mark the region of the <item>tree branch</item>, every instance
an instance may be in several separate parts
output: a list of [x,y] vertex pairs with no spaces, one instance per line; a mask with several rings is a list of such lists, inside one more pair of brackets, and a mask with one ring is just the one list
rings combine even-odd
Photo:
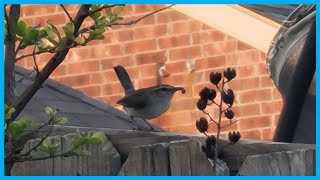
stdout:
[[18,158],[19,159],[24,156],[29,156],[30,153],[41,145],[45,139],[49,137],[49,136],[52,132],[54,125],[55,124],[51,122],[53,121],[53,118],[51,118],[48,122],[48,124],[52,123],[51,125],[48,133],[43,137],[41,139],[36,145],[25,153],[21,154],[19,154],[14,158]]
[[[71,46],[73,42],[73,40],[68,39],[64,44],[62,48],[63,50],[55,54],[36,77],[33,83],[27,87],[27,88],[19,98],[16,104],[14,104],[15,112],[12,116],[12,119],[15,119],[20,113],[38,90],[54,70],[62,63],[66,56],[70,48],[65,48]],[[91,5],[82,5],[79,10],[74,20],[74,24],[75,28],[74,32],[74,36],[77,36],[79,29],[82,24],[84,20],[88,15],[89,13],[89,9]]]
[[115,4],[111,5],[104,5],[97,9],[90,12],[89,15],[89,16],[93,14],[106,8],[109,8],[117,6],[125,6],[125,4]]
[[5,103],[9,105],[10,106],[13,104],[14,100],[14,92],[15,76],[14,72],[15,56],[16,56],[15,51],[16,31],[16,25],[18,20],[20,16],[20,5],[11,5],[10,8],[10,12],[8,16],[7,17],[7,27],[8,25],[5,47]]
[[70,21],[70,22],[74,23],[74,22],[71,16],[62,3],[61,5],[60,3],[60,6],[64,11],[68,17]]
[[[176,4],[172,4],[172,5],[162,8],[147,14],[135,20],[134,20],[127,22],[116,22],[107,24],[105,27],[111,27],[117,25],[131,25],[136,24],[142,20],[154,14],[169,8],[175,5]],[[94,30],[95,29],[95,25],[91,25],[91,26],[81,29],[78,33],[78,35],[82,34],[91,30]]]

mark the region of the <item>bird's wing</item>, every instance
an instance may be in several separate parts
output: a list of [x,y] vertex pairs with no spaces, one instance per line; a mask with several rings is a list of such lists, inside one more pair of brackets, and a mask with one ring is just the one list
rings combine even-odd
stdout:
[[118,101],[117,103],[122,105],[126,107],[142,108],[146,106],[147,102],[146,96],[141,93],[131,93],[127,95]]

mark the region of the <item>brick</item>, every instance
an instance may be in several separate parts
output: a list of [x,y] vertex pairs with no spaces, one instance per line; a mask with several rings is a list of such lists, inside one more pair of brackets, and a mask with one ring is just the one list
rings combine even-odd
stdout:
[[67,65],[63,64],[61,64],[51,73],[50,78],[53,77],[65,76],[67,74],[67,70],[66,69]]
[[238,40],[236,42],[237,46],[237,50],[240,51],[251,50],[256,49],[251,46]]
[[242,129],[255,129],[267,127],[271,127],[272,125],[272,117],[270,116],[260,116],[256,117],[246,118],[241,118],[239,122],[239,128]]
[[108,43],[119,43],[128,41],[132,41],[134,37],[134,31],[131,29],[125,29],[127,30],[112,31],[108,33],[108,32],[104,35],[107,37],[103,40],[102,41],[102,42],[107,44]]
[[[195,98],[189,98],[187,99],[182,99],[171,102],[170,111],[171,112],[177,112],[187,110],[195,110],[196,108],[197,99]],[[176,92],[179,93],[181,92]]]
[[104,80],[104,82],[109,83],[114,82],[118,82],[119,80],[114,70],[109,70],[101,72],[102,76]]
[[234,40],[230,40],[226,41],[220,41],[209,44],[203,46],[203,55],[206,56],[216,56],[228,54],[234,52],[235,48],[235,44]]
[[162,80],[163,83],[177,86],[177,85],[181,86],[186,85],[192,85],[196,83],[201,83],[203,80],[203,72],[195,72],[191,74],[174,74],[164,78]]
[[214,30],[214,28],[212,28],[212,27],[208,25],[203,23],[202,26],[202,30]]
[[105,45],[95,46],[91,48],[90,49],[90,57],[94,59],[99,59],[109,57],[122,55],[121,45],[119,44],[115,44],[117,45]]
[[165,7],[164,5],[150,4],[137,4],[135,5],[134,6],[134,12],[137,13],[145,13],[150,11],[151,12],[152,12]]
[[217,67],[224,67],[226,64],[226,57],[224,56],[214,56],[216,57],[211,57],[199,59],[198,58],[195,62],[195,66],[196,70],[202,70],[214,67],[216,68]]
[[273,117],[273,127],[276,128],[278,124],[280,118],[280,114],[274,114]]
[[169,130],[167,131],[171,132],[185,134],[199,134],[198,130],[196,129],[195,124],[191,123],[193,124],[187,125],[182,125],[171,127],[161,127],[164,128],[165,130]]
[[[136,29],[136,27],[140,27],[148,25],[152,25],[156,24],[156,19],[154,15],[150,16],[149,16],[143,19],[137,23],[133,25]],[[130,15],[129,17],[125,17],[126,21],[134,21],[138,19],[139,19],[145,15],[143,14],[139,14],[141,15]]]
[[140,65],[138,69],[136,70],[139,71],[140,77],[144,78],[149,77],[156,77],[158,75],[158,71],[157,64],[153,63],[153,64]]
[[124,45],[125,49],[125,53],[127,54],[131,54],[136,53],[149,51],[154,50],[158,49],[157,48],[156,40],[154,39],[150,39],[152,40],[147,40],[135,41],[127,43]]
[[235,91],[238,92],[236,91],[245,90],[256,89],[260,87],[259,84],[260,84],[259,77],[251,77],[253,78],[238,79],[236,78],[234,79],[228,83],[228,87],[229,87]]
[[266,57],[267,59],[266,54],[266,53],[260,51],[259,53],[259,57],[260,61],[265,63],[266,61]]
[[258,104],[244,104],[246,105],[242,105],[236,106],[232,108],[235,114],[235,117],[244,117],[255,116],[260,115],[260,105]]
[[67,65],[67,73],[72,75],[75,74],[88,74],[90,72],[95,72],[100,70],[100,61],[98,60],[94,61],[89,61],[81,62],[71,63]]
[[[52,24],[54,24],[56,26],[60,26],[65,25],[68,21],[69,23],[69,20],[65,14],[62,13],[60,14],[44,15],[39,18],[35,19],[35,25],[41,24],[39,25],[44,26],[47,24],[46,22],[49,20]],[[64,31],[60,31],[60,33],[62,32]]]
[[21,15],[22,17],[27,16],[40,16],[45,15],[52,14],[56,12],[58,7],[56,6],[58,5],[50,5],[46,4],[48,5],[25,5],[21,7]]
[[167,62],[165,65],[165,69],[167,73],[172,74],[183,73],[187,72],[186,62],[182,62],[181,61],[177,62]]
[[102,72],[97,72],[93,73],[90,73],[90,83],[91,85],[96,84],[101,84],[105,82],[105,80],[104,76]]
[[137,65],[146,64],[154,63],[158,63],[165,62],[166,60],[166,58],[165,51],[160,51],[156,52],[152,52],[148,53],[140,54],[135,55],[135,61]]
[[67,55],[66,58],[67,60],[68,58],[68,62],[73,61],[78,61],[82,59],[88,60],[89,58],[90,60],[90,48],[86,47],[84,48],[74,48],[70,49],[70,50]]
[[278,90],[278,88],[277,90],[274,86],[274,88],[272,88],[273,99],[276,100],[282,100],[282,98],[281,94]]
[[78,88],[78,90],[79,90],[85,94],[85,95],[93,97],[101,96],[101,87],[96,85],[97,86],[90,86]]
[[167,31],[167,25],[165,24],[161,24],[163,25],[148,26],[137,28],[134,29],[134,38],[137,39],[151,38],[154,39],[156,37],[160,37],[166,35]]
[[251,51],[246,51],[240,52],[229,54],[227,56],[227,64],[230,65],[246,65],[253,64],[259,62],[259,51],[257,50],[249,50]]
[[221,33],[223,32],[212,30],[208,30],[210,31],[205,31],[197,32],[192,34],[192,44],[199,44],[213,42],[219,41],[223,41],[225,38],[225,34]]
[[169,53],[170,60],[182,60],[197,58],[201,56],[201,50],[199,46],[193,46],[191,47],[181,48],[170,50]]
[[22,67],[26,67],[26,61],[22,59],[22,60],[17,61],[15,64],[16,65]]
[[[63,4],[67,11],[70,12],[77,12],[79,10],[80,6],[81,5],[67,4]],[[64,11],[60,6],[58,9],[59,12],[64,12]]]
[[[190,111],[186,111],[174,112],[170,113],[169,111],[163,115],[159,117],[159,125],[163,127],[168,127],[181,126],[185,124],[190,124],[195,123],[195,120],[193,119],[191,119],[191,113]],[[172,104],[170,108],[171,110],[172,106]]]
[[271,89],[255,89],[257,90],[252,90],[241,92],[239,92],[240,103],[250,103],[255,102],[268,101],[272,100],[272,98]]
[[169,10],[171,9],[167,10],[166,10],[162,12],[156,13],[156,22],[159,23],[170,23],[170,22],[186,20],[190,19],[189,17],[184,14],[179,12],[175,10]]
[[190,45],[190,35],[181,35],[179,36],[175,36],[160,38],[158,41],[159,47],[162,49],[170,48],[172,47],[185,46]]
[[266,72],[265,64],[264,63],[260,63],[258,64],[249,65],[243,66],[238,66],[236,70],[237,72],[237,77],[243,78],[244,77],[248,77],[255,76],[253,77],[264,75],[268,72]]
[[263,114],[272,114],[279,113],[281,111],[283,103],[281,102],[283,101],[274,101],[272,102],[263,102],[261,105],[261,109]]
[[275,87],[275,85],[273,81],[269,76],[270,75],[266,75],[264,76],[260,76],[260,84],[262,88],[267,87]]
[[201,23],[199,21],[193,20],[195,21],[189,21],[177,22],[170,25],[169,30],[170,28],[170,33],[175,34],[186,34],[199,31],[201,30]]
[[84,86],[89,84],[90,80],[90,75],[86,74],[87,75],[83,75],[69,76],[65,77],[57,78],[57,81],[61,82],[63,84],[74,88],[78,86]]
[[258,130],[254,130],[244,131],[240,129],[241,139],[250,139],[261,140],[261,132]]
[[157,78],[153,77],[151,78],[145,78],[137,80],[138,82],[136,88],[137,89],[145,88],[155,86],[159,83],[157,83]]
[[261,140],[266,141],[272,141],[274,134],[274,129],[268,128],[264,129],[262,129],[261,132]]
[[118,83],[110,83],[102,86],[102,95],[104,96],[108,96],[113,95],[120,94],[124,93],[123,87],[121,86],[120,82]]
[[121,56],[123,57],[115,58],[110,58],[101,60],[101,66],[102,70],[114,69],[113,68],[114,66],[121,65],[125,67],[128,67],[133,66],[134,62],[133,57],[131,56]]

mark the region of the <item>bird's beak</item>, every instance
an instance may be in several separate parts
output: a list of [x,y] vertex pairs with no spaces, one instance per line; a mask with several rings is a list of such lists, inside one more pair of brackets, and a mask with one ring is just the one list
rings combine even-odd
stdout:
[[175,91],[177,91],[181,90],[181,93],[185,94],[183,93],[185,93],[185,89],[182,87],[175,87]]

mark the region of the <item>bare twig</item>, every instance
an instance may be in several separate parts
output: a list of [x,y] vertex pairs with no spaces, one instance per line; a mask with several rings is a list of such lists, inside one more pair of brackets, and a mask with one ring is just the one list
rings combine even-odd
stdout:
[[231,125],[239,121],[240,120],[236,120],[232,122],[231,123],[224,126],[221,126],[221,130],[222,129]]
[[212,118],[210,114],[204,110],[202,110],[204,114],[205,114],[211,119],[209,120],[213,122],[217,125],[218,125],[216,121]]
[[16,47],[15,56],[15,58],[18,52],[21,48],[22,42],[23,42],[22,39],[19,39],[19,43],[17,49]]
[[[134,20],[127,22],[116,22],[107,24],[106,27],[110,27],[118,25],[131,25],[136,24],[142,20],[158,12],[162,11],[171,7],[175,5],[175,4],[168,6],[157,10],[147,14],[135,20]],[[81,29],[78,33],[78,35],[81,34],[85,33],[91,30],[94,30],[95,29],[95,25],[91,25],[91,26]]]
[[90,12],[89,15],[89,16],[93,14],[106,8],[109,8],[117,6],[125,6],[125,4],[115,4],[111,5],[104,5],[97,9]]
[[70,21],[70,22],[74,23],[74,22],[71,16],[62,3],[61,5],[60,3],[60,6],[64,11],[68,17]]
[[35,72],[36,70],[37,76],[40,72],[36,61],[35,51],[36,49],[36,45],[34,45],[33,54],[34,68]]
[[[46,138],[49,137],[49,136],[51,133],[53,129],[54,125],[54,123],[52,123],[48,132],[44,137],[42,137],[40,141],[32,148],[25,153],[21,154],[18,154],[16,157],[20,158],[19,159],[24,156],[29,156],[30,153],[41,145]],[[53,118],[52,118],[48,121],[49,125],[53,120]]]
[[42,157],[36,158],[28,157],[16,159],[15,162],[21,162],[30,161],[45,160],[50,158],[61,157],[68,157],[72,155],[68,152],[64,152],[66,153],[63,153],[56,155]]

